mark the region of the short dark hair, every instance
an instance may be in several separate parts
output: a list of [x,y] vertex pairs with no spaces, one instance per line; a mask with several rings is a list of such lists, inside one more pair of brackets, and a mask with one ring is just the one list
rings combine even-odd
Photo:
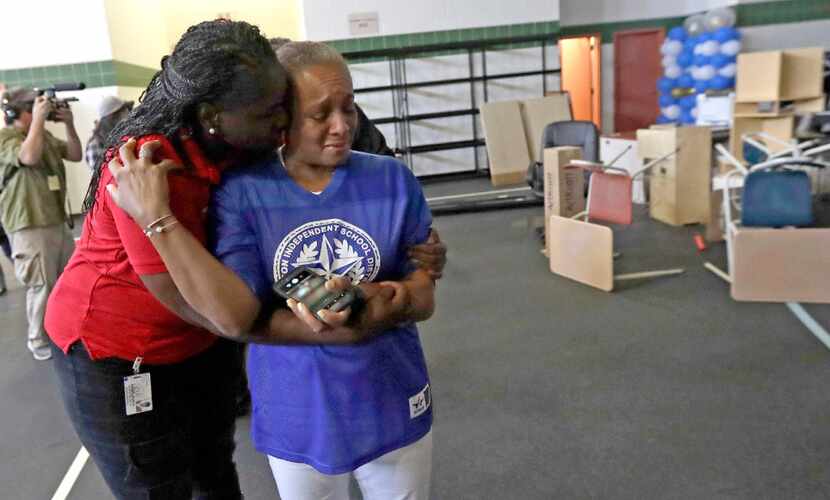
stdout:
[[[151,134],[162,134],[168,137],[174,144],[178,143],[177,131],[184,127],[198,128],[196,109],[198,104],[208,102],[219,102],[227,104],[242,104],[246,96],[235,94],[233,83],[240,76],[260,71],[272,66],[280,67],[268,40],[262,35],[257,27],[246,22],[218,19],[197,24],[188,28],[177,43],[171,55],[163,57],[161,61],[161,70],[156,73],[139,99],[140,104],[112,130],[106,141],[107,148],[117,147],[125,136],[136,137]],[[84,210],[88,211],[94,206],[103,163],[96,166],[84,202]]]
[[5,125],[12,125],[17,117],[23,112],[32,110],[33,105],[36,94],[33,89],[25,87],[18,87],[7,90],[0,98],[0,103],[2,107]]

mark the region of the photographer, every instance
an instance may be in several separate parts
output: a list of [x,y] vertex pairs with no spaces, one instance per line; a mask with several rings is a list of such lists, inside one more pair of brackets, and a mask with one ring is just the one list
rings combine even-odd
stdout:
[[[65,102],[39,95],[30,89],[18,88],[3,94],[2,105],[5,122],[10,126],[0,130],[0,188],[0,222],[10,238],[16,278],[27,288],[28,347],[37,361],[51,358],[51,352],[43,326],[43,320],[48,296],[74,249],[74,241],[65,223],[66,174],[63,160],[80,161],[82,157],[81,144],[73,122],[72,112]],[[45,129],[46,119],[63,123],[66,128],[67,141],[59,140]]]

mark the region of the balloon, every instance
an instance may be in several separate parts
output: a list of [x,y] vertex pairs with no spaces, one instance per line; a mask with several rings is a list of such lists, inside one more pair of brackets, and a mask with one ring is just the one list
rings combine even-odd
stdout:
[[697,44],[698,44],[698,37],[689,37],[685,40],[684,45],[684,50],[686,50],[692,52]]
[[736,84],[736,80],[735,77],[728,77],[727,79],[727,83],[726,88],[730,89],[734,89]]
[[693,60],[694,66],[701,67],[710,64],[710,58],[706,56],[701,54],[702,55],[696,55]]
[[701,55],[702,53],[703,47],[703,43],[699,43],[694,47],[693,52],[693,54],[696,55]]
[[665,94],[661,93],[658,98],[659,106],[662,108],[670,106],[676,104],[676,100],[669,94]]
[[703,23],[706,29],[710,31],[714,31],[726,27],[732,27],[735,23],[735,13],[732,9],[726,8],[717,8],[708,12],[704,17]]
[[675,40],[669,40],[663,44],[664,49],[663,50],[663,54],[666,55],[677,56],[682,52],[683,48],[683,43],[679,41]]
[[696,93],[704,93],[709,87],[708,83],[706,80],[702,80],[698,79],[695,83],[695,89]]
[[671,120],[675,120],[679,118],[681,114],[681,108],[676,105],[671,105],[661,109],[662,113]]
[[687,37],[685,30],[682,26],[678,26],[669,30],[667,35],[669,39],[673,40],[677,40],[683,42]]
[[702,34],[705,30],[705,26],[704,21],[705,19],[703,15],[694,15],[689,17],[684,21],[683,25],[686,31],[689,36],[696,36]]
[[676,79],[683,75],[683,71],[680,67],[675,65],[676,66],[670,66],[665,69],[665,76],[671,79]]
[[709,80],[715,76],[716,72],[715,68],[709,64],[705,66],[699,67],[697,74],[700,80]]
[[729,78],[719,75],[712,78],[710,84],[710,88],[717,90],[723,90],[728,88],[729,84]]
[[677,58],[674,57],[669,55],[665,55],[662,59],[661,63],[664,68],[671,66],[677,65]]
[[697,118],[699,113],[698,112],[698,108],[696,107],[691,110],[691,114],[695,119]]
[[701,47],[700,54],[707,56],[711,56],[718,53],[720,50],[720,45],[717,41],[709,40],[700,45]]
[[661,114],[657,117],[656,122],[656,124],[664,124],[671,123],[671,120],[663,115]]
[[715,31],[712,35],[713,39],[720,43],[724,43],[731,40],[739,40],[741,36],[740,32],[736,29],[732,27],[723,27]]
[[719,53],[714,55],[710,58],[711,64],[716,68],[722,68],[727,65],[734,62],[734,58]]
[[676,82],[670,78],[664,77],[660,77],[657,82],[657,87],[660,92],[665,93],[670,93],[672,89],[676,86]]
[[720,52],[725,55],[732,56],[736,56],[740,52],[741,44],[740,40],[731,40],[720,45]]
[[699,44],[703,43],[707,41],[713,40],[713,36],[711,33],[705,32],[701,33],[698,37],[698,42]]
[[718,70],[718,75],[723,76],[729,78],[734,78],[736,75],[736,65],[734,62],[730,62],[730,63],[726,65]]
[[678,105],[684,110],[690,110],[696,106],[696,98],[693,94],[680,99]]
[[689,66],[693,63],[694,57],[692,51],[687,51],[685,48],[677,57],[676,61],[677,65],[681,66],[681,67],[685,68]]
[[694,80],[692,76],[688,74],[683,74],[677,81],[677,87],[684,88],[690,88],[694,86]]

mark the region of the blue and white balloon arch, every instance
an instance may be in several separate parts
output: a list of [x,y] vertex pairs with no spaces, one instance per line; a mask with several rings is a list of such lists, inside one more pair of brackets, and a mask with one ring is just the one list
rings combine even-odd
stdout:
[[663,75],[658,81],[660,114],[657,119],[657,123],[673,123],[687,125],[694,125],[697,115],[697,95],[710,90],[725,90],[735,88],[736,59],[741,47],[741,34],[735,27],[735,12],[728,8],[718,8],[705,14],[693,15],[686,19],[683,25],[671,29],[660,49],[662,56]]

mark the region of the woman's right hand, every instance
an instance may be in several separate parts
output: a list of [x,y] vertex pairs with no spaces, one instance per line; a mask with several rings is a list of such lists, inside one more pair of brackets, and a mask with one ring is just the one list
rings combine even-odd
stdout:
[[170,160],[165,160],[155,164],[152,159],[154,151],[162,144],[157,141],[151,141],[143,144],[137,157],[135,151],[136,140],[130,139],[119,148],[120,163],[116,157],[106,165],[117,183],[106,185],[107,190],[115,203],[135,220],[140,226],[144,227],[161,217],[171,214],[169,203],[169,187],[167,175],[170,171],[184,168]]
[[[355,318],[351,317],[351,307],[339,312],[322,309],[316,317],[306,305],[289,298],[286,303],[296,317],[303,321],[319,338],[321,344],[353,344],[367,340],[383,330],[389,327],[388,322],[390,311],[396,309],[396,303],[400,298],[394,287],[380,285],[373,283],[365,283],[360,285],[366,303],[360,316]],[[348,279],[340,277],[335,277],[326,282],[326,287],[329,291],[336,292],[352,285]]]

